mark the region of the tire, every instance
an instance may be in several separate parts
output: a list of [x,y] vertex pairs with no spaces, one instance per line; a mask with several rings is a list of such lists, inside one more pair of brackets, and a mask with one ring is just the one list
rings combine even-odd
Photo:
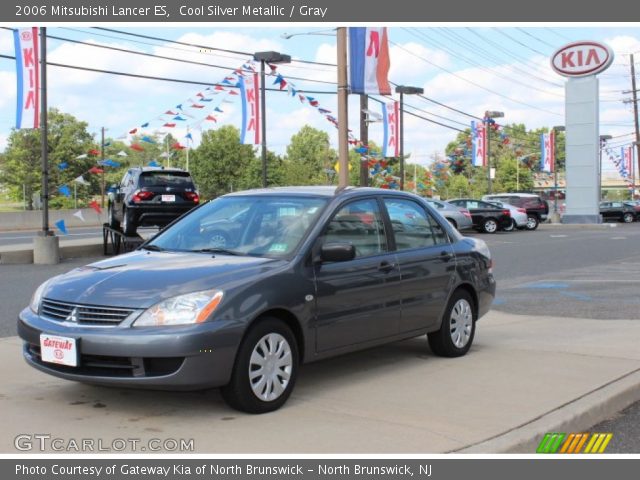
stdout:
[[119,229],[120,227],[120,221],[116,219],[115,214],[115,208],[113,204],[109,202],[108,209],[108,223],[111,228],[115,229]]
[[538,216],[534,215],[528,215],[527,220],[526,226],[526,230],[532,231],[537,229],[539,224]]
[[475,333],[475,328],[477,315],[474,307],[474,303],[469,293],[464,290],[456,290],[452,296],[444,313],[440,329],[438,331],[428,334],[428,340],[430,347],[434,354],[445,357],[459,357],[465,355],[472,345]]
[[458,227],[456,221],[450,218],[447,218],[447,220],[456,230]]
[[509,225],[508,226],[503,228],[504,231],[506,232],[510,232],[514,231],[516,227],[516,223],[515,220],[512,219]]
[[628,212],[627,212],[623,214],[622,221],[625,223],[630,223],[634,222],[635,218],[633,214]]
[[122,230],[126,236],[132,236],[136,234],[137,228],[132,212],[125,208],[123,212]]
[[[230,383],[222,388],[222,395],[225,400],[232,408],[249,413],[260,414],[277,410],[287,401],[294,387],[297,375],[298,365],[298,346],[292,331],[284,322],[272,317],[266,317],[253,325],[239,347],[234,366]],[[266,363],[267,375],[256,373],[263,369],[252,369],[262,362]],[[264,353],[266,348],[273,352],[271,358]],[[251,377],[253,373],[253,384]]]
[[482,231],[485,233],[492,234],[497,232],[499,228],[497,220],[493,218],[488,218],[483,221],[482,226]]

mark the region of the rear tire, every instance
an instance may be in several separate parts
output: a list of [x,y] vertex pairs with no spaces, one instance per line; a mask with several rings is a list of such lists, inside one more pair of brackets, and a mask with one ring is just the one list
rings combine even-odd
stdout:
[[290,328],[281,320],[271,317],[266,317],[253,325],[243,340],[237,354],[230,383],[221,389],[222,396],[232,408],[249,413],[260,414],[277,410],[287,401],[295,385],[298,367],[298,348],[296,340]]
[[539,224],[539,221],[537,216],[533,215],[528,215],[526,226],[525,228],[530,231],[536,230]]
[[472,345],[475,333],[475,328],[477,315],[475,311],[474,303],[469,293],[464,290],[456,290],[452,296],[444,313],[440,329],[437,331],[428,334],[428,342],[434,354],[445,357],[457,357],[465,355]]
[[486,233],[491,234],[496,233],[498,230],[498,225],[497,220],[496,220],[492,218],[488,218],[483,221],[482,226],[482,231]]
[[512,219],[509,225],[508,226],[503,228],[504,231],[507,232],[512,232],[516,228],[516,224],[515,220]]
[[447,218],[448,222],[456,229],[458,228],[456,221],[450,218]]

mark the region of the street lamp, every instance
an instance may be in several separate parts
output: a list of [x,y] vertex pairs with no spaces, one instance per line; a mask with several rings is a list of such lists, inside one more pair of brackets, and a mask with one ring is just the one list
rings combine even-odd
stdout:
[[404,190],[404,123],[403,119],[404,107],[404,95],[423,94],[425,89],[418,87],[397,85],[395,91],[400,94],[400,123],[399,127],[400,139],[399,138],[400,146],[400,190]]
[[266,134],[266,108],[265,85],[265,63],[275,64],[282,63],[291,63],[291,56],[272,51],[265,51],[263,52],[256,52],[253,57],[255,61],[259,61],[261,65],[260,76],[261,74],[261,109],[262,113],[261,124],[261,138],[262,174],[262,179],[263,187],[267,188],[267,157]]
[[504,113],[499,111],[486,111],[484,121],[486,125],[487,150],[488,182],[488,194],[492,193],[491,165],[490,148],[490,132],[489,128],[490,124],[490,119],[504,117]]
[[290,33],[284,32],[279,36],[284,39],[289,39],[295,36],[306,35],[330,36],[335,37],[336,28],[331,29],[315,31],[296,33]]
[[600,143],[599,156],[599,201],[603,200],[602,199],[602,152],[607,143],[607,141],[612,139],[612,135],[600,135],[599,138]]
[[[554,221],[559,221],[558,212],[558,187],[557,148],[557,132],[561,132],[566,130],[565,126],[559,125],[560,126],[555,126],[551,129],[554,131],[554,142],[553,146],[554,156]],[[565,169],[566,172],[566,166]],[[566,173],[565,176],[566,179]]]

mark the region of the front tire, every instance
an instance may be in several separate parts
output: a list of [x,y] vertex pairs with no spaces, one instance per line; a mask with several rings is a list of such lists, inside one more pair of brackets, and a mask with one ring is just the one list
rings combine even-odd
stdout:
[[108,210],[108,223],[110,227],[114,229],[118,229],[120,226],[120,221],[117,220],[115,216],[115,208],[113,204],[114,203],[109,203]]
[[622,219],[624,223],[631,223],[635,220],[634,215],[628,212],[626,214],[625,212],[622,218]]
[[539,221],[537,216],[533,215],[528,215],[526,226],[525,228],[530,231],[536,230],[539,224]]
[[132,212],[125,208],[123,212],[122,230],[126,236],[131,236],[135,235],[137,230],[137,226],[135,223]]
[[298,348],[296,340],[290,328],[277,318],[268,317],[261,320],[251,328],[241,344],[235,362],[230,383],[222,388],[221,392],[226,402],[233,408],[245,412],[258,414],[270,412],[279,409],[288,399],[295,385],[298,367]]
[[512,219],[508,226],[507,226],[502,229],[506,232],[512,232],[516,228],[516,224],[515,220]]
[[474,303],[469,293],[464,290],[457,290],[451,298],[444,313],[440,329],[437,331],[428,334],[428,342],[434,354],[445,357],[457,357],[465,355],[472,345],[475,333],[475,327],[477,315],[474,307]]

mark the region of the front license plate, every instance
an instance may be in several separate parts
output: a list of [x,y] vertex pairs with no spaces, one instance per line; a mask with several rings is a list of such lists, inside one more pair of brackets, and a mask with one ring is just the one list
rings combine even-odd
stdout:
[[78,366],[78,357],[76,339],[67,337],[54,336],[54,335],[41,334],[40,336],[41,358],[43,362],[47,362],[75,367]]
[[162,195],[161,199],[162,199],[163,202],[175,202],[175,195]]

